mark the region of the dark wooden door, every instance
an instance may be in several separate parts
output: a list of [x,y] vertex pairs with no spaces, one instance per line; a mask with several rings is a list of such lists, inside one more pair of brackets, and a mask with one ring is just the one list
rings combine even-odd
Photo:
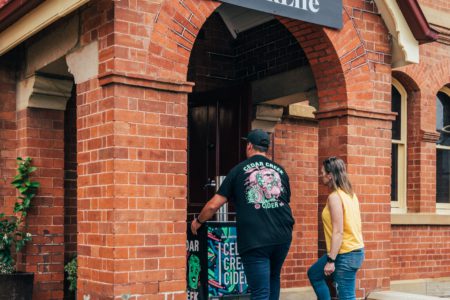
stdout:
[[247,87],[240,86],[210,92],[190,94],[189,99],[189,109],[188,128],[189,132],[188,155],[188,215],[199,213],[204,204],[215,194],[218,176],[225,176],[234,165],[245,159],[245,142],[240,138],[248,133],[250,126],[250,93]]

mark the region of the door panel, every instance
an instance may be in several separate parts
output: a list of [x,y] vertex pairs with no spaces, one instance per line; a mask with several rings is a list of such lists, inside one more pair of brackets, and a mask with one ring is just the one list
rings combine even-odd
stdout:
[[190,94],[189,99],[189,116],[188,120],[189,132],[188,157],[188,214],[199,213],[204,204],[214,195],[216,188],[214,184],[218,176],[225,176],[233,166],[245,159],[245,142],[240,138],[248,133],[250,126],[250,106],[249,88],[240,86],[238,87],[204,93]]

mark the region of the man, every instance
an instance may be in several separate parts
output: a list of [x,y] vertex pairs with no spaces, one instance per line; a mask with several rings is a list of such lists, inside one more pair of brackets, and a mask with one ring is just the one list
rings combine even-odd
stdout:
[[270,145],[269,135],[263,131],[258,129],[250,132],[246,138],[247,142],[246,151],[247,159],[233,168],[227,176],[217,192],[206,204],[199,215],[191,224],[191,230],[195,235],[202,224],[211,218],[221,206],[229,200],[234,202],[236,209],[237,235],[238,247],[253,300],[267,299],[274,300],[279,299],[280,285],[280,274],[282,265],[287,255],[291,243],[294,221],[289,204],[291,195],[288,175],[284,169],[279,165],[267,158],[267,152]]

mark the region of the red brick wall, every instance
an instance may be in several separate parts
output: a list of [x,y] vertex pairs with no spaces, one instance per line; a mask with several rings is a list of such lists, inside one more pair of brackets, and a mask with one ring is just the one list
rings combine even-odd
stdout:
[[34,272],[35,276],[35,282],[33,294],[33,299],[62,299],[63,293],[64,241],[64,183],[63,179],[64,173],[64,112],[37,108],[30,108],[17,112],[18,156],[33,157],[33,165],[38,168],[33,178],[41,184],[37,197],[33,200],[32,207],[28,215],[29,230],[32,234],[32,240],[27,246],[23,260],[19,260],[19,270]]
[[291,190],[291,206],[296,223],[293,235],[293,240],[289,254],[285,262],[282,273],[282,287],[286,288],[308,286],[309,282],[306,273],[308,268],[317,258],[318,251],[317,246],[318,222],[317,214],[318,208],[317,202],[318,190],[318,175],[317,171],[318,151],[318,127],[316,122],[292,119],[290,120],[284,120],[283,123],[276,126],[274,146],[274,160],[285,168],[290,178]]
[[[403,85],[408,92],[408,165],[407,208],[408,212],[434,213],[436,209],[436,148],[435,144],[437,137],[436,130],[436,94],[441,88],[450,83],[450,46],[437,42],[420,46],[420,63],[396,69],[393,74]],[[391,275],[393,280],[449,277],[450,263],[445,253],[449,253],[449,234],[450,226],[432,226],[392,225]],[[450,8],[448,1],[439,1],[419,0],[420,3],[438,10],[449,12]]]
[[408,119],[408,202],[407,206],[409,212],[435,212],[436,172],[436,148],[435,143],[438,137],[436,131],[436,95],[438,91],[450,82],[450,59],[449,46],[435,42],[420,46],[420,64],[403,67],[395,70],[394,75],[403,85],[408,93],[408,115],[413,117]]
[[[392,117],[390,113],[390,57],[386,31],[373,5],[365,1],[344,2],[344,27],[339,33],[329,30],[325,30],[326,35],[321,37],[320,28],[306,24],[294,27],[294,21],[286,21],[286,25],[297,29],[292,33],[297,37],[307,56],[314,72],[319,95],[319,163],[327,156],[340,156],[347,161],[349,173],[361,203],[364,235],[367,253],[366,260],[358,276],[357,293],[358,297],[365,297],[372,289],[385,289],[389,287],[389,256],[386,251],[390,246],[390,213],[389,194],[390,172],[390,130]],[[319,212],[323,206],[328,192],[324,188],[319,188]],[[323,231],[319,227],[319,235]],[[331,47],[337,52],[330,51]]]
[[38,195],[33,201],[28,217],[29,231],[32,235],[32,239],[17,258],[18,270],[35,272],[34,299],[61,299],[63,295],[62,287],[63,277],[64,238],[63,233],[63,134],[63,116],[62,112],[39,109],[30,109],[16,112],[16,73],[19,69],[17,65],[21,62],[19,51],[15,50],[3,57],[0,63],[0,133],[0,173],[2,179],[0,183],[0,211],[12,213],[13,204],[16,200],[16,191],[11,187],[10,183],[16,174],[16,166],[15,157],[20,156],[33,158],[33,163],[38,169],[33,175],[33,179],[41,183]]
[[[367,241],[368,249],[374,254],[368,257],[361,286],[368,291],[375,288],[385,288],[389,287],[388,267],[389,256],[385,249],[389,247],[390,229],[389,177],[390,155],[389,146],[390,136],[390,60],[388,35],[373,4],[368,1],[345,1],[344,28],[340,32],[292,20],[280,19],[283,23],[297,39],[305,52],[313,70],[319,92],[321,119],[329,119],[329,128],[319,131],[319,144],[323,147],[330,147],[318,154],[322,158],[328,155],[357,156],[355,160],[349,161],[349,171],[361,178],[372,175],[375,168],[386,171],[376,176],[380,182],[387,181],[387,186],[376,186],[365,182],[359,191],[362,196],[367,221],[372,222],[372,216],[377,215],[377,224],[368,227]],[[156,18],[150,40],[143,34],[129,32],[127,25],[121,28],[121,39],[116,39],[117,44],[140,49],[145,45],[146,41],[150,41],[148,63],[145,67],[142,62],[133,62],[129,56],[124,56],[119,59],[132,62],[115,64],[115,71],[133,75],[137,78],[144,76],[172,82],[182,82],[186,77],[188,62],[195,38],[203,24],[219,3],[211,1],[188,1],[181,2],[167,1],[162,5]],[[133,4],[119,3],[121,12],[129,12],[135,19],[152,17],[153,10],[138,12]],[[336,140],[335,133],[342,134],[342,138]],[[381,145],[376,144],[377,137],[382,139]],[[343,116],[350,115],[355,117],[339,119]],[[356,131],[351,130],[353,124],[357,127]],[[372,156],[365,160],[366,155]]]
[[391,280],[401,280],[450,277],[450,258],[447,256],[450,251],[450,226],[404,226],[392,225],[391,262]]
[[78,217],[79,231],[78,240],[79,270],[79,295],[88,294],[94,299],[111,299],[126,293],[148,295],[167,293],[182,297],[177,292],[185,290],[186,175],[186,149],[187,95],[172,93],[159,93],[153,90],[121,85],[111,85],[99,87],[96,80],[77,85],[78,127]]
[[12,213],[15,201],[16,194],[15,190],[10,183],[16,174],[16,164],[15,160],[17,156],[16,150],[17,146],[16,133],[16,99],[15,66],[10,62],[14,62],[17,58],[12,53],[0,59],[0,141],[0,212],[8,213]]
[[[111,184],[113,180],[111,175],[106,173],[107,169],[111,173],[111,160],[114,155],[106,150],[101,153],[97,148],[106,147],[106,141],[105,130],[112,127],[112,123],[106,123],[106,112],[91,110],[92,103],[101,100],[103,96],[96,80],[92,80],[82,84],[77,84],[77,156],[78,168],[77,191],[77,206],[78,212],[77,216],[78,226],[77,246],[78,262],[78,295],[89,294],[90,289],[96,293],[103,291],[108,298],[112,294],[113,272],[113,266],[105,262],[114,255],[113,250],[107,251],[106,242],[107,237],[111,240],[112,224],[108,227],[108,220],[112,220],[112,212],[113,198],[102,199],[101,194],[102,190],[112,190]],[[108,99],[104,99],[101,103],[108,103]],[[106,285],[106,281],[109,285],[102,288],[101,283]],[[103,122],[103,127],[96,123]],[[113,118],[109,113],[109,119]],[[109,167],[105,166],[109,162]],[[103,188],[98,185],[102,184]],[[110,191],[110,195],[114,194]]]
[[[91,299],[111,299],[125,293],[139,294],[152,299],[185,299],[185,278],[187,93],[190,85],[185,83],[191,51],[200,28],[220,3],[215,1],[168,0],[163,3],[151,1],[91,1],[82,10],[82,45],[98,39],[100,60],[98,78],[77,85],[78,208],[79,300],[85,294],[91,295]],[[338,31],[283,18],[279,19],[299,42],[313,70],[317,85],[320,105],[318,127],[305,121],[288,121],[277,127],[275,159],[287,167],[295,186],[293,204],[297,221],[294,244],[283,274],[283,287],[308,286],[305,269],[317,256],[318,212],[312,215],[308,213],[323,205],[327,192],[317,186],[317,176],[321,159],[331,155],[339,155],[347,161],[350,175],[361,202],[367,257],[357,283],[358,296],[365,296],[371,289],[388,289],[391,271],[389,250],[398,251],[404,239],[413,238],[418,227],[394,226],[391,234],[389,192],[390,176],[390,59],[388,35],[372,1],[346,0],[344,4],[344,28]],[[36,177],[44,184],[32,219],[32,230],[39,235],[34,239],[25,263],[27,269],[38,271],[37,298],[48,299],[61,297],[63,238],[63,146],[62,113],[29,110],[19,113],[20,154],[30,153],[40,170]],[[411,134],[419,164],[413,174],[417,180],[411,188],[421,196],[412,200],[411,209],[422,212],[433,211],[434,174],[433,141],[423,141],[422,131],[429,133],[434,130],[433,109],[435,92],[449,81],[448,61],[436,57],[449,54],[447,46],[433,44],[420,47],[423,58],[420,65],[401,69],[418,87],[417,128]],[[2,69],[0,81],[10,92],[5,95],[1,127],[14,126],[10,115],[14,94],[11,74]],[[10,172],[14,169],[11,143],[2,150],[2,172]],[[445,238],[448,234],[444,227],[432,227],[432,242],[438,243],[437,237]],[[39,247],[54,256],[36,255]],[[419,270],[410,269],[409,277],[419,276]],[[448,251],[446,243],[440,250]],[[49,240],[54,246],[44,246]],[[4,200],[12,195],[2,195]]]
[[420,118],[421,109],[420,104],[421,93],[417,85],[407,74],[395,71],[393,71],[393,76],[400,81],[403,86],[408,91],[407,102],[407,172],[407,211],[414,213],[424,211],[424,209],[421,205],[421,199],[423,199],[421,192],[421,178],[422,174],[421,169],[423,162],[421,159],[421,144],[422,146],[421,136],[417,134],[420,130],[421,123],[416,121],[421,119]]

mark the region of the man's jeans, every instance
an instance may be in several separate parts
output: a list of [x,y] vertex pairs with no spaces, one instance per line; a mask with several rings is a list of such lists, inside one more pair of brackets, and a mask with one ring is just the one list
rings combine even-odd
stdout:
[[287,244],[276,245],[258,248],[250,250],[241,255],[245,273],[250,290],[252,300],[278,300],[280,291],[280,274],[282,266],[290,247],[290,243],[285,243]]
[[[338,297],[339,300],[353,300],[356,298],[355,291],[356,273],[361,266],[364,259],[364,248],[347,253],[337,255],[335,263],[335,270],[331,276],[333,283],[336,288]],[[326,281],[326,277],[324,273],[324,268],[327,262],[327,256],[323,255],[316,263],[312,265],[308,271],[308,277],[319,300],[331,300],[330,293]]]

